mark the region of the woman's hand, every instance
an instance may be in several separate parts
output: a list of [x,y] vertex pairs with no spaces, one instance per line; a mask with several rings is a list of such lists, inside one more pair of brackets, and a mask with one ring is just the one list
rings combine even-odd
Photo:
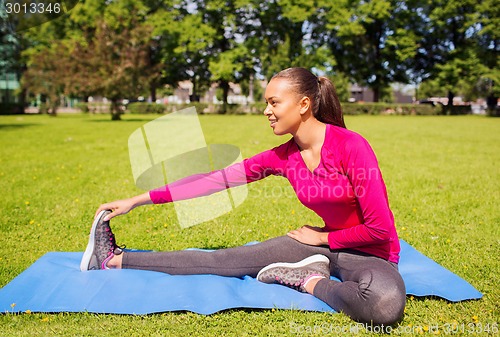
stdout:
[[147,204],[151,204],[152,202],[150,198],[149,193],[145,193],[128,199],[119,200],[104,204],[100,205],[95,214],[95,218],[102,210],[109,210],[113,211],[102,220],[107,221],[119,215],[126,214],[131,211],[135,207]]
[[328,245],[328,232],[324,232],[322,228],[305,225],[299,229],[291,231],[286,235],[302,243],[315,246]]

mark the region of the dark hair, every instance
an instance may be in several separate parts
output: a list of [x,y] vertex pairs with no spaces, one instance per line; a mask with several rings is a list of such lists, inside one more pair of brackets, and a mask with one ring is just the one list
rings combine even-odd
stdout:
[[318,77],[313,74],[307,69],[299,67],[293,67],[281,71],[273,76],[272,79],[279,78],[287,79],[298,94],[310,97],[313,116],[321,122],[334,125],[341,127],[346,128],[343,117],[342,109],[333,83],[326,77],[322,76]]

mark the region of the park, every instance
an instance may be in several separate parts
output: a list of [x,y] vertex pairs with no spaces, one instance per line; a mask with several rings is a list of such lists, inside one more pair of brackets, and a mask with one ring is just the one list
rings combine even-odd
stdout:
[[[499,172],[497,168],[499,157],[497,120],[481,116],[347,116],[348,127],[365,135],[376,151],[386,182],[400,237],[437,262],[465,279],[485,295],[481,300],[453,303],[437,298],[408,297],[405,315],[401,327],[440,327],[472,325],[474,329],[498,322],[499,291],[495,281],[499,274],[497,254],[498,234]],[[131,132],[152,119],[151,115],[125,115],[121,123],[112,122],[107,115],[62,115],[54,118],[44,115],[3,117],[0,123],[2,148],[0,178],[2,183],[1,210],[2,245],[0,249],[1,285],[4,286],[47,251],[84,251],[89,223],[98,204],[110,199],[123,197],[137,192],[131,172],[126,142]],[[206,223],[186,229],[179,228],[174,212],[169,205],[134,210],[126,217],[116,219],[114,227],[117,235],[125,239],[130,248],[169,250],[196,247],[213,248],[234,246],[279,235],[304,223],[318,223],[318,217],[300,205],[286,181],[278,178],[270,178],[250,185],[248,199],[232,212]],[[10,335],[131,335],[225,335],[293,335],[291,327],[327,324],[333,327],[349,326],[352,322],[345,315],[284,310],[231,310],[208,316],[186,313],[167,313],[147,316],[27,313],[1,315],[3,334]],[[263,116],[200,116],[207,143],[235,144],[247,156],[280,143],[282,139],[272,135]]]
[[[274,73],[291,66],[305,67],[335,82],[347,128],[363,136],[374,150],[383,176],[399,239],[466,282],[482,294],[480,299],[452,301],[436,296],[407,295],[403,318],[397,324],[384,328],[356,323],[346,314],[286,308],[231,308],[206,315],[187,310],[129,314],[30,310],[13,301],[0,316],[1,336],[122,336],[320,336],[329,335],[362,336],[385,335],[498,335],[500,293],[496,282],[500,274],[498,258],[500,226],[500,143],[498,109],[498,34],[494,23],[499,20],[493,2],[450,1],[434,7],[424,2],[360,1],[350,7],[344,1],[333,7],[329,1],[159,1],[86,1],[79,3],[68,1],[62,13],[32,21],[34,17],[2,17],[0,57],[3,66],[0,108],[0,232],[0,287],[4,289],[47,253],[84,252],[95,211],[100,204],[145,192],[136,185],[129,155],[129,136],[149,123],[183,108],[195,107],[206,144],[228,144],[239,149],[244,159],[288,141],[290,136],[275,137],[265,116],[264,88]],[[112,220],[113,232],[127,248],[157,251],[230,248],[276,237],[307,224],[321,227],[322,219],[301,204],[289,183],[279,176],[248,184],[246,199],[229,212],[186,229],[181,226],[173,204],[147,205]],[[190,82],[191,90],[185,101],[164,103],[160,98],[173,97],[179,82]],[[395,83],[411,91],[413,103],[399,103],[394,94]],[[370,102],[352,98],[354,85],[371,91]],[[231,91],[236,84],[248,101],[232,105]],[[486,113],[473,115],[469,102],[483,102]],[[428,97],[446,98],[450,104],[429,104]],[[210,88],[217,99],[203,100]],[[467,104],[454,106],[458,96]],[[99,97],[97,104],[88,98]]]

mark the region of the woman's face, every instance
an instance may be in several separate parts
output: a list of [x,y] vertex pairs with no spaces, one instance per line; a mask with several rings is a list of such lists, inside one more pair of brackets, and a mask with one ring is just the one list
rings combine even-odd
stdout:
[[288,80],[281,78],[275,78],[270,81],[265,92],[265,97],[267,105],[264,113],[270,122],[270,126],[273,128],[273,132],[277,135],[282,135],[290,133],[294,136],[301,122],[302,97],[295,93]]

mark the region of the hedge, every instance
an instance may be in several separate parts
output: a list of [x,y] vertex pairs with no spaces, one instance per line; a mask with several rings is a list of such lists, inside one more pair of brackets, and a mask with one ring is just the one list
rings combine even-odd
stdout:
[[81,112],[85,113],[89,113],[90,110],[89,107],[88,103],[82,102],[78,102],[80,103],[75,104],[75,108],[76,108],[82,111]]
[[132,114],[161,114],[165,113],[165,105],[161,104],[151,103],[137,102],[127,104],[126,111]]
[[[410,104],[382,103],[378,102],[376,103],[342,103],[342,107],[344,115],[360,115],[364,114],[375,115],[453,115],[471,114],[471,110],[470,106],[453,106],[450,111],[447,107],[442,105],[434,106],[427,104]],[[194,106],[198,114],[214,113],[215,114],[222,113],[222,105],[202,103],[197,102],[182,104],[163,104],[140,102],[135,102],[127,105],[125,111],[132,114],[164,114],[182,110]],[[257,102],[248,105],[228,104],[226,107],[226,114],[262,114],[266,107],[266,102]],[[109,106],[104,106],[94,103],[79,103],[75,106],[83,112],[109,112]]]
[[16,103],[7,103],[4,102],[0,103],[0,115],[7,115],[20,114],[24,113],[24,109],[22,104]]
[[86,113],[109,113],[110,111],[111,104],[110,103],[98,102],[80,102],[76,104],[75,103],[75,108],[79,109],[81,112]]
[[[126,112],[133,114],[153,114],[155,113],[160,114],[169,113],[182,110],[190,107],[194,107],[198,114],[202,114],[211,113],[218,114],[222,113],[222,105],[211,104],[196,102],[181,104],[161,104],[141,102],[135,102],[127,105]],[[266,106],[267,103],[259,102],[247,105],[227,104],[226,109],[226,114],[262,114]]]
[[363,114],[378,115],[437,115],[443,113],[440,107],[427,104],[405,104],[383,103],[342,103],[342,107],[344,115],[359,115]]

